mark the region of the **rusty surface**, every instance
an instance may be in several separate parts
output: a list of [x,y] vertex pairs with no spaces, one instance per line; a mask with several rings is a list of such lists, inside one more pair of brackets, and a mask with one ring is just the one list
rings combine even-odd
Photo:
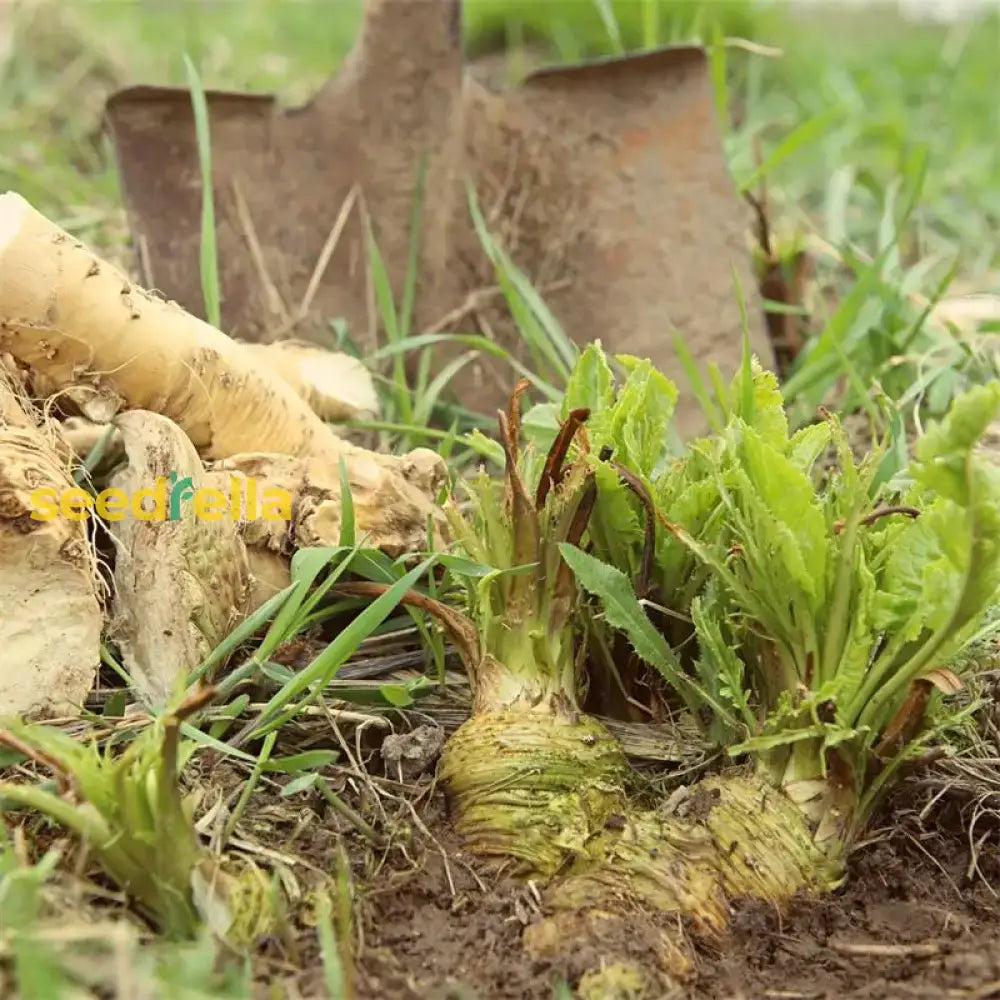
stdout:
[[[740,315],[733,283],[734,269],[749,307],[752,341],[764,365],[774,364],[747,247],[749,216],[727,171],[704,50],[688,45],[567,67],[542,68],[509,91],[488,90],[462,63],[459,0],[369,0],[356,47],[309,105],[288,111],[267,95],[208,92],[224,327],[236,337],[265,342],[292,336],[329,343],[332,318],[345,318],[353,338],[367,352],[382,335],[367,268],[364,216],[368,216],[399,301],[406,271],[411,214],[422,156],[427,155],[419,279],[412,330],[482,331],[526,357],[501,297],[489,291],[497,280],[471,225],[464,182],[472,180],[491,230],[538,289],[568,334],[580,344],[599,337],[608,349],[648,357],[685,388],[670,340],[679,330],[697,358],[734,370],[740,358]],[[106,110],[144,282],[203,316],[199,257],[201,186],[189,91],[180,88],[130,87],[111,96]],[[451,388],[469,408],[489,414],[506,403],[515,373],[501,361],[478,360],[455,376]],[[683,392],[678,418],[682,431],[702,427],[700,413]],[[441,361],[462,349],[450,344],[440,349]]]

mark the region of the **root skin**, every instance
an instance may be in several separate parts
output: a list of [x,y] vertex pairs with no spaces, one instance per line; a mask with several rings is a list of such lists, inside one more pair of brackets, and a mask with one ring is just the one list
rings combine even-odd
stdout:
[[266,344],[240,343],[264,370],[271,371],[292,387],[321,419],[330,421],[371,420],[379,416],[380,406],[371,376],[360,360],[347,354],[328,351],[311,344],[298,341],[280,341]]
[[563,716],[518,705],[493,714],[472,717],[451,736],[443,751],[440,774],[446,784],[459,831],[474,854],[494,858],[513,857],[523,864],[527,875],[549,877],[576,854],[586,851],[589,840],[601,831],[607,821],[627,806],[622,787],[629,769],[618,742],[595,720],[581,716]]
[[76,715],[93,685],[100,662],[100,642],[103,622],[97,564],[85,522],[59,516],[46,520],[31,518],[38,510],[33,491],[45,487],[59,497],[75,487],[53,439],[49,440],[7,371],[0,365],[0,651],[0,719],[14,715],[38,719],[60,715]]
[[[210,465],[210,472],[221,480],[235,473],[256,481],[259,495],[266,489],[281,489],[292,496],[291,521],[259,519],[246,524],[247,544],[289,554],[294,547],[339,545],[342,522],[341,484],[338,467],[316,460],[303,460],[286,456],[256,453],[240,455]],[[425,549],[430,541],[442,545],[445,525],[441,508],[430,504],[439,484],[436,478],[437,463],[401,462],[397,470],[390,470],[372,453],[363,453],[348,465],[348,477],[354,509],[355,526],[358,539],[393,556]],[[428,535],[428,518],[433,525],[434,539]]]
[[[117,422],[128,458],[128,466],[110,484],[130,498],[175,473],[179,480],[190,479],[191,495],[179,499],[176,519],[170,519],[171,510],[164,510],[162,519],[138,520],[129,509],[121,520],[109,520],[108,527],[116,543],[114,619],[112,630],[130,674],[147,702],[160,706],[170,698],[181,679],[201,662],[243,616],[250,597],[249,569],[239,523],[227,516],[213,521],[196,516],[194,492],[210,486],[197,453],[181,430],[168,419],[157,414],[135,411],[121,415]],[[171,503],[167,484],[165,506]]]
[[[447,475],[443,460],[429,449],[417,449],[405,456],[377,455],[339,439],[290,385],[262,365],[246,347],[182,309],[134,284],[122,271],[99,257],[36,210],[17,193],[0,195],[0,349],[31,369],[50,388],[70,393],[88,418],[102,423],[120,409],[144,409],[167,416],[180,426],[203,458],[215,461],[254,450],[317,460],[336,476],[341,456],[351,466],[379,466],[420,491],[414,468],[431,469],[439,481]],[[422,497],[427,515],[432,514],[433,497]]]
[[525,929],[525,946],[535,958],[594,950],[603,969],[618,963],[626,970],[630,956],[608,940],[628,941],[628,936],[604,934],[609,921],[632,919],[637,911],[647,914],[664,932],[654,949],[661,959],[659,990],[691,976],[695,959],[683,928],[716,939],[728,928],[731,902],[739,898],[763,899],[781,908],[796,892],[823,893],[839,885],[840,857],[831,858],[816,844],[809,820],[791,800],[762,777],[740,774],[710,777],[693,786],[681,803],[643,809],[629,788],[636,787],[617,742],[589,716],[560,715],[543,707],[516,706],[470,719],[452,737],[443,750],[440,774],[448,790],[456,827],[471,852],[491,860],[513,859],[525,874],[549,881],[543,893],[544,918]]
[[296,455],[325,455],[335,463],[344,446],[286,383],[265,374],[239,344],[214,327],[132,283],[122,271],[96,255],[33,208],[15,192],[0,196],[0,348],[62,387],[85,383],[119,397],[125,408],[146,409],[174,419],[204,456],[217,459],[252,447]]

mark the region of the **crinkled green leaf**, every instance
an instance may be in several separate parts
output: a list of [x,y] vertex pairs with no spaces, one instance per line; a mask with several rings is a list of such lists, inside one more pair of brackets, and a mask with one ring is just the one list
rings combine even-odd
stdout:
[[558,404],[550,402],[536,404],[526,409],[521,419],[521,430],[526,448],[530,444],[536,453],[542,455],[546,454],[558,434],[560,423],[560,408]]
[[[875,731],[885,724],[906,693],[910,683],[936,663],[946,662],[978,625],[986,610],[1000,595],[1000,469],[976,455],[974,450],[980,436],[1000,408],[1000,386],[976,388],[954,402],[952,410],[917,447],[918,459],[911,471],[917,485],[910,498],[922,512],[918,520],[892,537],[893,548],[886,560],[878,606],[882,621],[901,620],[910,612],[905,625],[897,625],[885,652],[875,664],[851,707],[852,714]],[[931,492],[939,494],[931,503]]]
[[813,725],[805,728],[787,729],[755,736],[729,748],[729,753],[734,756],[746,753],[759,753],[811,739],[818,739],[826,735],[827,727],[822,725]]
[[748,481],[743,504],[753,523],[768,533],[766,541],[781,560],[782,566],[815,603],[824,597],[828,549],[825,519],[810,478],[750,428],[745,428],[742,453]]
[[642,477],[648,478],[657,470],[668,455],[668,429],[672,420],[677,394],[676,387],[647,361],[620,356],[616,358],[628,372],[612,407],[592,415],[587,427],[596,450],[603,444],[610,444],[614,449],[614,458]]
[[767,442],[775,448],[783,449],[788,439],[788,423],[778,379],[773,372],[763,370],[755,358],[752,364],[753,380],[753,415],[748,424]]
[[747,697],[744,664],[732,646],[723,635],[722,623],[712,604],[706,604],[702,598],[698,597],[691,602],[691,614],[698,640],[700,655],[698,662],[698,671],[704,686],[715,691],[719,702],[732,709],[734,720],[722,720],[732,725],[739,718],[752,731],[755,724],[755,718]]
[[798,468],[808,474],[812,469],[816,461],[829,445],[831,438],[831,427],[829,423],[825,422],[805,426],[791,436],[785,452],[791,462]]
[[584,407],[596,414],[610,408],[614,401],[614,376],[599,341],[589,344],[581,353],[567,382],[565,393],[561,408],[561,413],[563,420],[572,409]]
[[838,703],[850,701],[860,688],[873,653],[878,633],[874,620],[879,595],[875,575],[867,564],[863,550],[857,553],[857,562],[851,589],[850,623],[846,641],[839,662],[829,666],[832,674],[833,695]]
[[590,531],[591,537],[609,562],[633,574],[638,571],[645,534],[645,514],[641,509],[638,501],[627,487],[623,485],[616,470],[606,462],[595,462],[593,468],[598,495],[596,508],[591,518]]
[[969,474],[968,465],[970,453],[990,423],[1000,417],[1000,382],[995,381],[985,385],[976,387],[956,399],[944,418],[929,427],[916,446],[916,460],[911,473],[918,483],[964,506],[969,504]]
[[[879,592],[873,602],[873,627],[879,631],[902,636],[907,641],[915,640],[924,628],[936,628],[950,614],[964,568],[953,560],[964,561],[961,544],[951,546],[950,556],[945,549],[945,543],[961,532],[962,510],[939,500],[901,530],[892,533],[890,551],[879,580]],[[927,587],[931,579],[938,579],[943,587],[935,593]]]

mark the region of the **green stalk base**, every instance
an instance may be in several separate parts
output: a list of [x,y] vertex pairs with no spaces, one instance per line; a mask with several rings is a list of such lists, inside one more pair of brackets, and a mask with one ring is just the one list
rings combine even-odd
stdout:
[[683,917],[696,933],[715,938],[726,930],[733,901],[742,898],[764,899],[780,907],[798,892],[821,893],[835,889],[842,877],[842,849],[818,846],[808,815],[763,775],[710,777],[693,786],[678,811],[637,809],[628,792],[630,770],[619,744],[593,719],[520,705],[469,719],[446,744],[440,772],[450,797],[455,823],[469,850],[481,857],[520,861],[522,874],[549,881],[543,895],[547,917],[525,929],[524,946],[536,958],[553,958],[593,948],[603,967],[624,963],[619,971],[633,969],[621,944],[633,935],[608,932],[623,921],[648,940],[656,935],[657,988],[689,978],[695,962],[683,930]]
[[585,854],[592,839],[629,807],[625,787],[630,770],[620,745],[599,722],[589,717],[516,706],[504,710],[472,717],[455,732],[443,750],[440,773],[447,789],[457,828],[471,851],[480,856],[518,859],[530,877],[550,877],[574,856]]
[[716,849],[715,869],[726,894],[731,898],[756,898],[779,903],[800,891],[819,893],[833,891],[842,883],[844,874],[844,853],[841,845],[828,843],[825,849],[818,844],[811,826],[803,811],[782,792],[758,776],[714,776],[699,783],[696,793],[713,801],[703,823],[711,835]]

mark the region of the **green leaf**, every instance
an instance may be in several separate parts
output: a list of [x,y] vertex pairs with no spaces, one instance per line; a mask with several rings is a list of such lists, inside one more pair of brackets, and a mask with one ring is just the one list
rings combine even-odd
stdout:
[[911,641],[917,638],[926,623],[933,628],[930,618],[939,623],[948,613],[954,594],[948,589],[925,595],[925,576],[931,566],[938,566],[934,576],[952,575],[951,587],[958,586],[959,566],[953,566],[953,574],[947,574],[948,559],[942,547],[942,542],[956,525],[952,521],[956,512],[961,520],[961,511],[940,502],[923,511],[918,519],[897,525],[882,534],[883,544],[888,554],[880,574],[879,591],[874,601],[873,624],[877,630]]
[[781,567],[803,590],[812,600],[814,609],[818,609],[824,597],[828,551],[825,519],[810,478],[751,428],[745,428],[742,445],[743,464],[748,477],[747,488],[743,493],[745,508],[749,519],[766,534],[760,539],[781,562]]
[[309,790],[315,786],[319,777],[315,771],[303,773],[293,779],[281,788],[280,797],[290,797],[303,791]]
[[341,455],[339,461],[341,516],[341,523],[339,545],[343,548],[353,548],[356,543],[354,505],[345,455]]
[[379,692],[382,698],[390,705],[397,708],[403,708],[408,707],[415,702],[405,685],[397,684],[384,684],[379,687]]
[[596,341],[588,345],[581,354],[567,382],[561,409],[561,417],[565,420],[571,410],[585,407],[595,414],[608,408],[614,403],[614,377],[600,343]]
[[339,752],[331,750],[313,750],[283,757],[271,758],[262,764],[261,768],[263,772],[297,773],[303,771],[315,771],[327,766],[339,759]]
[[582,588],[600,600],[602,611],[609,624],[624,632],[638,655],[662,674],[689,703],[689,707],[696,708],[699,701],[690,694],[694,682],[683,673],[675,655],[663,637],[650,622],[636,596],[632,585],[622,572],[567,543],[561,542],[559,546],[560,553],[573,572]]
[[784,161],[793,156],[801,149],[818,138],[827,134],[835,122],[844,115],[845,109],[839,106],[833,106],[802,122],[786,136],[782,141],[769,155],[764,162],[740,183],[741,190],[749,191],[761,178],[765,177]]
[[[289,718],[315,699],[340,667],[399,604],[406,592],[411,589],[435,562],[436,557],[432,555],[390,586],[387,590],[373,601],[306,667],[268,701],[257,717],[253,735],[261,735],[266,728],[280,724],[285,714]],[[293,705],[294,699],[310,688],[312,692]]]
[[786,448],[786,454],[794,466],[807,474],[810,473],[816,461],[829,445],[831,438],[831,427],[829,423],[825,422],[804,426],[792,436]]
[[[730,707],[751,733],[755,729],[756,719],[748,700],[744,665],[736,651],[723,635],[721,618],[715,613],[714,602],[705,602],[703,598],[697,597],[691,602],[691,614],[699,644],[699,673],[705,686],[716,691],[718,699],[722,704]],[[736,719],[721,719],[730,726],[735,726]]]
[[968,464],[970,451],[988,427],[1000,414],[1000,382],[975,387],[956,399],[945,418],[929,427],[916,446],[916,462],[911,471],[916,481],[963,506],[968,506],[970,499],[970,486]]
[[863,547],[858,555],[851,583],[851,603],[846,615],[848,622],[846,641],[837,663],[823,665],[833,678],[833,697],[837,703],[849,704],[861,688],[878,638],[879,628],[875,621],[878,597],[876,576],[866,562]]
[[526,447],[530,444],[540,453],[547,453],[558,433],[560,425],[560,405],[555,403],[548,402],[532,405],[523,415],[521,424],[522,436]]
[[[762,369],[755,359],[752,364],[752,413],[750,417],[743,415],[743,420],[759,434],[764,441],[776,448],[784,449],[788,440],[788,423],[778,377],[773,373]],[[737,376],[733,384],[734,390],[739,383],[741,377]]]
[[722,431],[726,413],[713,401],[703,378],[699,371],[693,355],[681,335],[675,335],[674,340],[674,347],[692,392],[698,401],[713,431],[718,432]]
[[615,459],[643,479],[647,479],[660,469],[668,457],[668,432],[676,405],[677,391],[673,383],[655,369],[649,361],[620,355],[615,357],[627,373],[626,378],[613,404],[593,412],[587,424],[592,449],[597,452],[605,445],[612,446]]
[[215,218],[210,128],[210,119],[206,97],[199,75],[190,58],[185,54],[183,58],[190,91],[194,118],[202,193],[202,209],[200,241],[200,265],[202,289],[207,321],[217,328],[221,328],[221,301]]

